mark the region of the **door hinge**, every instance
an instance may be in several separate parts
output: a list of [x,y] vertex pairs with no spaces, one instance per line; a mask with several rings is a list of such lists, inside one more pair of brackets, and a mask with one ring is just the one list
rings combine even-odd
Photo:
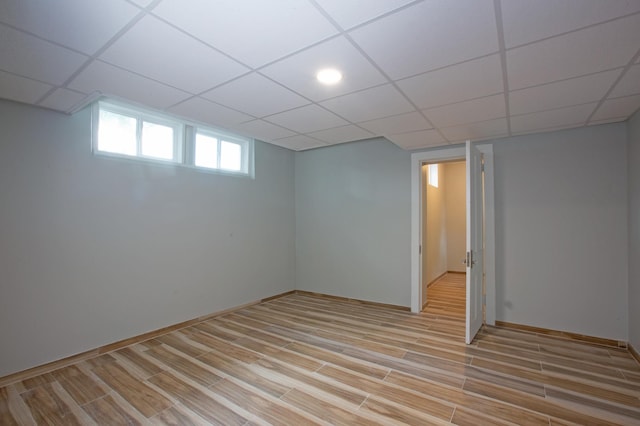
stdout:
[[419,254],[422,254],[422,245],[419,245]]

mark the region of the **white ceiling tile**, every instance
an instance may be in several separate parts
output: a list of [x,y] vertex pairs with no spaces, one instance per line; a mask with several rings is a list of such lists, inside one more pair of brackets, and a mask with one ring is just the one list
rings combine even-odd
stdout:
[[511,50],[506,53],[509,88],[511,90],[537,85],[623,66],[628,63],[637,51],[640,37],[640,14],[608,23],[599,25]]
[[217,126],[228,128],[252,119],[252,117],[198,97],[196,97],[185,101],[168,109],[171,112],[189,119],[194,119],[200,122]]
[[613,98],[614,97],[620,97],[640,93],[640,65],[635,65],[630,68],[614,88],[609,96]]
[[25,103],[34,103],[48,92],[53,86],[44,83],[0,71],[0,87],[2,90],[0,93],[0,97],[3,98]]
[[358,123],[358,125],[378,135],[385,135],[399,133],[411,132],[421,130],[427,130],[433,128],[424,117],[418,112],[412,112],[410,113],[397,115]]
[[414,0],[315,0],[344,30],[372,19],[389,12],[409,3]]
[[80,104],[86,97],[86,94],[62,88],[58,88],[38,105],[48,108],[65,112],[71,111],[75,106]]
[[634,95],[625,97],[606,100],[596,112],[592,118],[592,120],[603,120],[611,118],[624,117],[628,117],[640,108],[640,95]]
[[349,123],[332,113],[316,105],[310,105],[273,115],[266,118],[267,121],[277,124],[300,133],[307,133],[326,129],[348,124]]
[[182,0],[165,0],[154,9],[154,13],[244,63],[255,68],[285,56],[337,33],[337,29],[316,9],[309,2],[296,0],[265,1],[261,0],[218,0],[214,2],[207,0],[191,0],[187,8]]
[[539,112],[511,117],[511,128],[513,133],[518,133],[549,129],[564,126],[580,126],[584,124],[591,113],[594,109],[597,103],[587,104]]
[[16,74],[56,85],[62,83],[69,77],[86,61],[87,57],[16,30],[0,24],[0,69]]
[[507,48],[553,36],[639,11],[640,11],[640,2],[627,0],[539,0],[535,1],[527,0],[507,0],[501,2],[505,42]]
[[118,68],[100,61],[94,61],[71,82],[68,87],[85,93],[100,92],[104,94],[126,99],[156,108],[165,108],[187,98],[189,94],[157,82]]
[[386,116],[399,114],[412,111],[414,108],[392,85],[387,84],[325,101],[320,104],[350,121],[355,122],[370,120]]
[[350,32],[351,36],[384,71],[394,79],[402,78],[496,52],[498,48],[498,42],[493,1],[489,0],[434,0],[420,3]]
[[436,130],[424,130],[422,131],[412,132],[390,135],[385,136],[395,144],[407,150],[444,145],[448,144]]
[[451,142],[459,142],[469,140],[475,141],[490,138],[507,136],[508,132],[508,127],[506,117],[497,119],[474,123],[471,123],[459,126],[443,128],[441,130],[445,137]]
[[467,62],[396,82],[400,88],[419,108],[424,109],[495,94],[503,92],[504,88],[501,64],[499,55],[492,55],[487,57]]
[[3,0],[0,4],[0,21],[30,32],[44,38],[83,52],[90,55],[94,53],[108,41],[138,13],[139,9],[122,0],[115,0],[96,2],[91,2],[84,0]]
[[307,135],[320,140],[321,140],[329,144],[334,144],[366,139],[374,137],[374,135],[366,130],[360,128],[354,125],[349,125],[310,133]]
[[[260,72],[303,95],[315,101],[337,96],[380,84],[387,81],[353,45],[343,37],[336,37],[264,68]],[[342,72],[343,78],[337,85],[322,85],[316,80],[316,75],[319,70],[328,67],[335,67]]]
[[155,18],[146,16],[101,55],[101,59],[151,78],[192,93],[199,93],[245,73],[247,68]]
[[510,92],[510,114],[516,115],[598,101],[605,95],[622,70],[618,69],[582,77],[575,78]]
[[206,98],[257,117],[260,117],[299,107],[310,103],[309,101],[265,77],[255,73],[252,73],[225,84],[202,95],[202,97]]
[[268,142],[275,139],[279,139],[295,135],[295,133],[282,127],[260,120],[253,120],[248,122],[240,123],[233,128],[240,133],[246,135]]
[[426,110],[423,111],[429,120],[437,127],[448,127],[463,124],[489,120],[506,116],[506,111],[504,95],[501,94],[458,103]]
[[323,142],[309,137],[304,135],[298,135],[290,137],[275,140],[270,143],[286,148],[291,149],[296,151],[300,151],[319,147],[328,146]]

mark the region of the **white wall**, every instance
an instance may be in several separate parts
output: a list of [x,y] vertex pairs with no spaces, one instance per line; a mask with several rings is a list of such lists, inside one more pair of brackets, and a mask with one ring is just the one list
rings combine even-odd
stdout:
[[410,180],[409,176],[410,154],[384,139],[375,139],[296,153],[295,169],[296,205],[296,288],[303,290],[405,306],[410,306]]
[[[445,195],[447,191],[447,183],[445,179],[444,164],[438,164],[438,188],[428,184],[428,175],[426,184],[422,187],[426,194],[426,209],[423,209],[423,220],[426,226],[423,229],[423,247],[426,251],[426,269],[423,273],[423,300],[426,295],[424,287],[442,275],[447,272],[447,227],[446,220],[447,216],[445,202]],[[426,164],[422,169],[426,169],[428,174],[428,167]]]
[[627,161],[625,124],[614,124],[503,139],[494,143],[495,177],[497,320],[627,341],[628,317]]
[[636,350],[640,352],[640,111],[636,113],[628,122],[628,169],[629,223],[629,294],[628,298],[629,320],[629,340]]
[[135,335],[293,289],[295,269],[293,152],[256,141],[256,180],[228,177],[177,167],[151,165],[96,156],[91,154],[89,110],[70,116],[0,100],[0,308],[0,376],[94,348]]
[[455,162],[453,163],[443,163],[446,186],[445,196],[446,216],[447,256],[447,270],[457,272],[466,272],[466,266],[462,262],[466,255],[466,162]]

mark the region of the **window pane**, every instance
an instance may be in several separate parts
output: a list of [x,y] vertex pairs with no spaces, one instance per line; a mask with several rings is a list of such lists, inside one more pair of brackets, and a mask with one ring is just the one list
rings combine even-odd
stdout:
[[136,119],[134,118],[118,114],[103,110],[99,110],[98,142],[97,149],[100,151],[136,156]]
[[232,142],[222,141],[221,144],[221,152],[220,167],[225,170],[240,171],[242,164],[242,154],[241,145]]
[[142,133],[142,143],[141,145],[142,155],[161,159],[172,160],[174,157],[174,129],[171,127],[148,122],[143,122]]
[[195,143],[195,165],[201,167],[214,168],[218,168],[217,162],[218,152],[218,142],[216,138],[200,134],[196,134]]

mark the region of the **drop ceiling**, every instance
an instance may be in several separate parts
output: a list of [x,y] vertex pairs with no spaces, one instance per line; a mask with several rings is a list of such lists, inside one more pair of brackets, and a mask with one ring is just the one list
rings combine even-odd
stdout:
[[[640,1],[634,0],[191,0],[1,0],[0,5],[0,97],[69,113],[100,95],[126,100],[295,150],[303,150],[381,136],[408,150],[529,133],[623,121],[640,108]],[[323,86],[314,79],[317,70],[329,66],[339,68],[345,77],[338,85]]]

